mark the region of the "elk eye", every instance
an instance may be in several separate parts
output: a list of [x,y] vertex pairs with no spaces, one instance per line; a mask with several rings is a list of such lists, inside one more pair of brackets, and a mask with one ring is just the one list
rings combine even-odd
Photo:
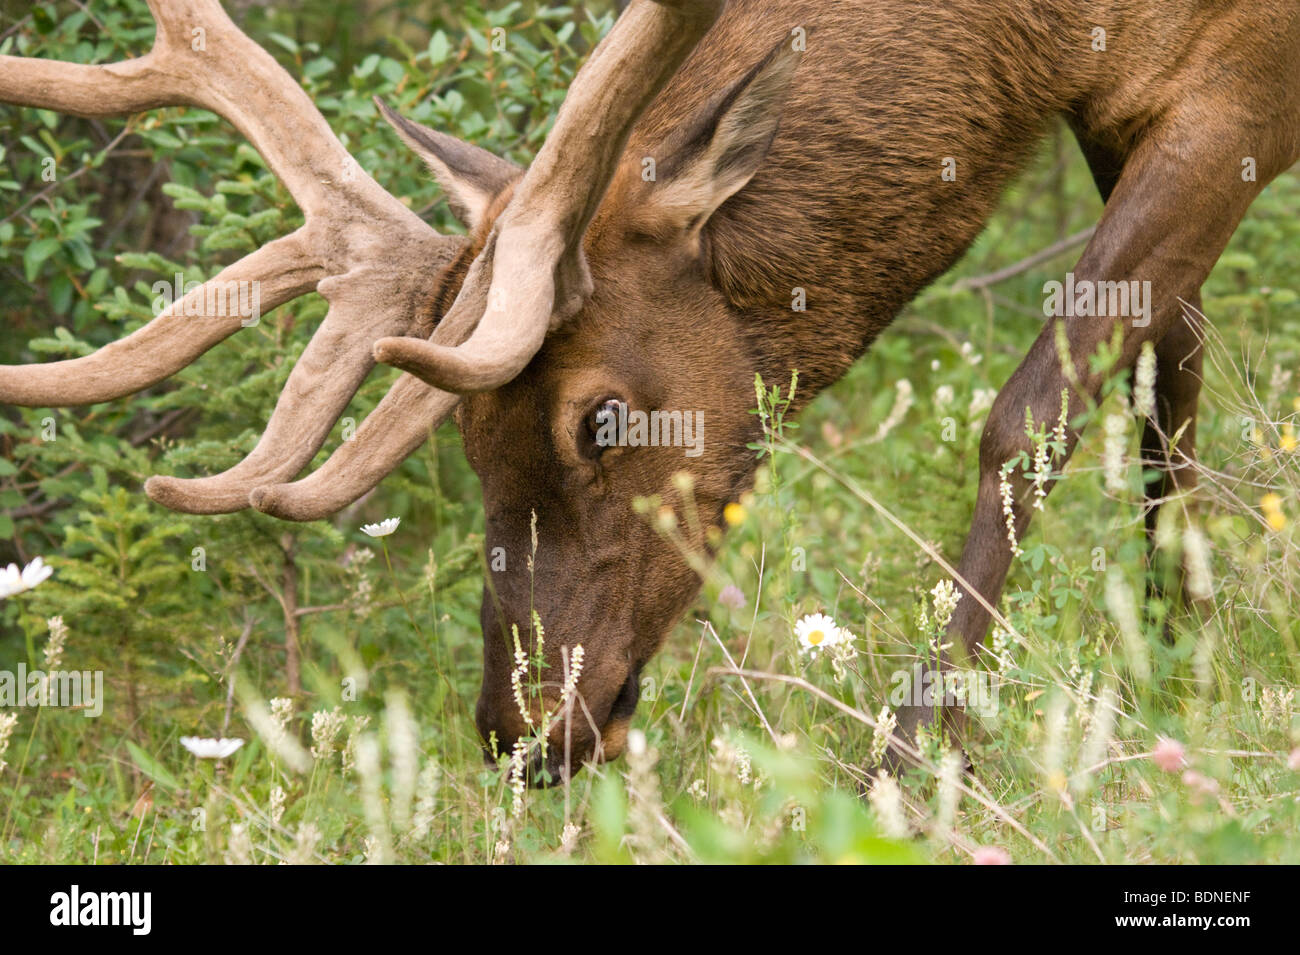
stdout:
[[586,418],[587,437],[589,441],[589,456],[599,457],[602,453],[618,443],[618,429],[621,409],[625,406],[618,398],[606,398],[596,404]]

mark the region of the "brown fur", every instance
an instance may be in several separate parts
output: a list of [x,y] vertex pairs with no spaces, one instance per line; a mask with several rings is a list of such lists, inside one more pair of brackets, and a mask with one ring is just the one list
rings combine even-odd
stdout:
[[[1254,194],[1300,154],[1300,11],[1283,0],[1162,0],[852,0],[732,0],[722,18],[636,126],[619,172],[585,238],[596,293],[515,382],[493,393],[469,396],[459,413],[466,451],[484,486],[488,548],[505,547],[509,568],[488,574],[483,609],[485,669],[478,724],[506,747],[524,729],[509,687],[511,623],[527,633],[530,607],[547,626],[548,682],[559,682],[558,646],[582,643],[588,657],[580,686],[587,712],[570,727],[573,761],[623,745],[639,672],[697,593],[699,578],[631,506],[634,497],[656,495],[677,504],[671,476],[683,468],[693,475],[703,525],[720,525],[721,509],[747,487],[754,468],[753,374],[780,382],[799,369],[801,405],[840,377],[915,294],[954,263],[973,241],[1054,115],[1067,117],[1109,202],[1098,233],[1075,271],[1101,278],[1152,278],[1156,284],[1156,321],[1125,336],[1126,363],[1144,340],[1162,341],[1160,396],[1166,435],[1194,414],[1198,383],[1187,376],[1197,339],[1180,331],[1178,297],[1191,300]],[[796,26],[808,30],[808,44],[771,150],[751,181],[695,230],[655,203],[729,88]],[[1054,421],[1064,382],[1048,330],[999,398],[983,440],[980,499],[960,573],[995,603],[1009,562],[996,487],[997,467],[1023,448],[1024,409]],[[637,408],[703,410],[706,453],[691,460],[674,448],[614,448],[594,463],[579,452],[584,414],[607,394],[625,397]],[[1110,321],[1070,321],[1069,336],[1088,393],[1100,388],[1080,358],[1110,334]],[[952,627],[962,647],[975,650],[989,617],[967,593]],[[1240,182],[1240,157],[1258,159],[1259,183]],[[536,512],[539,535],[535,569],[528,571],[530,517]],[[642,159],[659,162],[660,182],[641,181]],[[561,771],[563,730],[551,745],[551,772]],[[1106,53],[1091,50],[1093,26],[1106,29]],[[793,289],[807,290],[807,312],[791,311]],[[958,162],[955,183],[939,176],[945,156]],[[704,547],[701,531],[681,529],[691,546]]]

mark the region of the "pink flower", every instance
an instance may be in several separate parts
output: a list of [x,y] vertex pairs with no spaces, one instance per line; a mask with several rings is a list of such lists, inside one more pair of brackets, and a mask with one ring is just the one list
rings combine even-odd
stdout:
[[746,599],[744,594],[739,587],[733,584],[730,584],[723,588],[718,597],[718,602],[725,606],[734,610],[741,610],[746,604]]
[[973,854],[973,865],[1011,865],[1012,861],[1010,854],[1004,849],[994,846],[979,847]]
[[1287,765],[1289,769],[1300,771],[1300,747],[1297,747],[1290,752]]
[[1158,768],[1165,772],[1175,772],[1182,768],[1186,765],[1185,749],[1180,742],[1166,737],[1160,737],[1151,755]]

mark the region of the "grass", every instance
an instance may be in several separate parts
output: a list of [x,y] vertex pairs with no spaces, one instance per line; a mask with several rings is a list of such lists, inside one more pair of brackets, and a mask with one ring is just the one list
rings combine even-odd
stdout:
[[[284,676],[254,625],[213,638],[190,624],[171,652],[167,700],[150,668],[112,674],[115,695],[131,683],[139,704],[94,721],[70,710],[19,709],[0,771],[0,857],[11,862],[915,862],[964,863],[993,848],[1019,863],[1300,862],[1300,729],[1293,694],[1300,677],[1300,470],[1293,436],[1300,419],[1298,225],[1300,174],[1287,173],[1257,203],[1204,290],[1212,326],[1200,426],[1201,490],[1166,506],[1155,572],[1147,569],[1136,421],[1119,411],[1126,384],[1109,396],[1021,545],[985,664],[999,676],[997,711],[981,721],[967,748],[976,770],[967,778],[941,737],[923,739],[921,766],[864,795],[877,754],[874,729],[895,674],[931,651],[934,587],[949,577],[935,557],[956,563],[973,503],[979,434],[989,400],[1040,328],[1041,284],[1067,268],[1078,247],[978,293],[954,285],[1025,257],[1094,220],[1099,207],[1078,157],[1044,154],[955,273],[927,291],[846,378],[771,437],[758,480],[695,604],[643,676],[637,743],[622,761],[588,769],[559,789],[519,792],[508,766],[483,767],[471,716],[479,676],[474,513],[444,548],[456,511],[408,518],[377,559],[350,561],[328,609],[303,621],[303,695],[278,705]],[[1208,612],[1194,614],[1173,600],[1146,599],[1148,576],[1177,563],[1189,543],[1209,574]],[[825,612],[856,635],[857,656],[839,661],[799,654],[793,624],[811,612]],[[37,661],[51,604],[34,604],[21,638],[1,643],[7,659]],[[249,742],[224,762],[197,761],[178,742],[190,734],[239,736]],[[453,443],[429,452],[440,487],[464,486],[467,472]],[[82,666],[93,650],[74,620],[62,665]],[[55,599],[57,580],[18,600]],[[744,593],[744,606],[718,597],[729,584]],[[1108,460],[1104,419],[1119,415]]]

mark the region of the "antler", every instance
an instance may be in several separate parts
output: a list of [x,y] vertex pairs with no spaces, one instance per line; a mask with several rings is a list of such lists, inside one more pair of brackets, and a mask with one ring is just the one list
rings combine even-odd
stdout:
[[[272,308],[315,288],[330,302],[330,311],[291,375],[259,444],[242,463],[221,475],[195,480],[155,477],[145,484],[150,497],[174,509],[196,513],[232,512],[250,504],[285,519],[308,520],[328,516],[377,485],[455,409],[455,393],[495,387],[516,376],[539,349],[548,329],[580,309],[592,284],[580,251],[581,239],[610,180],[633,123],[719,14],[724,0],[636,0],[580,71],[549,138],[471,268],[458,298],[430,339],[407,338],[442,271],[463,246],[464,239],[440,236],[370,178],[344,149],[305,93],[265,51],[236,28],[215,0],[147,0],[158,26],[153,50],[137,60],[98,67],[0,56],[0,101],[87,116],[119,115],[165,105],[196,105],[224,116],[255,146],[304,212],[305,225],[229,267],[128,337],[84,358],[35,366],[0,366],[0,400],[31,406],[66,406],[120,398],[165,379],[238,330],[246,316],[208,314],[209,286],[232,281],[262,282],[262,302]],[[309,479],[284,485],[312,459],[377,358],[413,373],[444,392],[404,375],[357,432]]]
[[449,264],[464,240],[441,236],[370,178],[343,147],[304,91],[274,59],[235,26],[216,0],[148,0],[158,28],[152,50],[140,59],[100,66],[0,56],[0,101],[90,117],[121,115],[168,104],[207,108],[229,120],[257,149],[303,211],[306,221],[299,230],[254,252],[169,307],[143,328],[87,357],[34,366],[0,367],[0,400],[28,406],[67,406],[113,400],[163,381],[241,328],[247,318],[212,292],[234,282],[259,284],[261,306],[270,309],[316,289],[330,302],[330,311],[289,378],[259,445],[243,462],[223,474],[198,480],[152,478],[145,487],[152,498],[174,509],[196,513],[221,513],[247,507],[254,487],[291,479],[311,460],[372,366],[375,339],[409,332],[440,266]]
[[581,252],[581,240],[609,184],[634,123],[716,19],[726,0],[635,0],[577,74],[545,144],[496,223],[480,256],[475,260],[452,307],[427,341],[406,336],[380,339],[374,349],[377,360],[404,369],[435,388],[403,376],[355,435],[306,480],[257,490],[251,502],[258,509],[286,520],[317,520],[354,500],[384,478],[427,437],[430,417],[451,412],[454,402],[446,394],[489,390],[513,379],[536,354],[549,330],[578,311],[591,290],[591,280]]

